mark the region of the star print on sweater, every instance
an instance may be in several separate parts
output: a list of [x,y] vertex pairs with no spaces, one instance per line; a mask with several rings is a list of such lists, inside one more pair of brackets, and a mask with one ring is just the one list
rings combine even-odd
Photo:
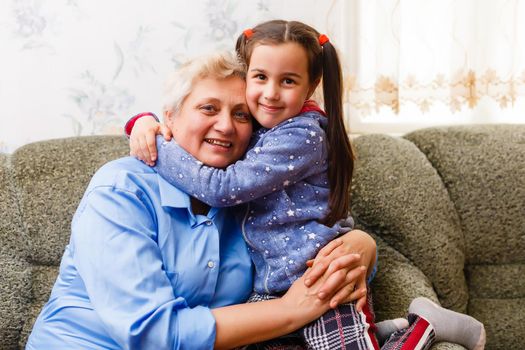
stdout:
[[209,205],[215,207],[232,206],[249,202],[249,208],[243,221],[243,233],[256,268],[255,292],[273,294],[287,290],[293,282],[303,274],[306,268],[306,261],[314,257],[320,248],[337,236],[339,226],[327,227],[317,222],[327,214],[329,191],[327,172],[327,149],[325,133],[327,118],[313,110],[287,120],[271,129],[259,129],[252,137],[251,145],[244,158],[222,170],[205,166],[174,142],[165,142],[161,136],[157,137],[158,159],[155,168],[159,174],[172,184]]

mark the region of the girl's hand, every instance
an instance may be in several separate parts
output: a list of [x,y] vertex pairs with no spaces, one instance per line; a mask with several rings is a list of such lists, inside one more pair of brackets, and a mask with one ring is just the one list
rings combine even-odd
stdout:
[[148,165],[153,166],[157,158],[156,135],[162,134],[166,141],[170,141],[172,137],[171,130],[165,125],[158,122],[151,116],[145,116],[136,120],[130,135],[130,155],[134,156]]
[[356,308],[360,311],[364,306],[366,302],[366,295],[367,289],[366,278],[372,270],[375,263],[376,250],[376,246],[375,242],[371,236],[364,232],[359,230],[352,230],[339,238],[331,242],[321,250],[313,261],[309,261],[312,268],[307,271],[304,276],[306,285],[310,286],[321,278],[323,282],[317,293],[320,299],[330,298],[330,306],[335,307],[341,303],[351,302],[357,300]]

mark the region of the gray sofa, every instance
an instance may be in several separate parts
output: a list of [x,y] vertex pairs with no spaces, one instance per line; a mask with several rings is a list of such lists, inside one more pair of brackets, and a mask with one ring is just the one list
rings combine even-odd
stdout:
[[[525,124],[436,128],[416,131],[399,138],[382,135],[361,136],[354,141],[358,157],[352,192],[353,214],[359,227],[373,234],[377,240],[379,252],[379,271],[373,283],[376,317],[380,319],[404,316],[410,300],[420,295],[429,297],[452,309],[469,313],[485,323],[488,337],[487,349],[520,349],[525,337]],[[48,296],[56,276],[63,249],[68,240],[70,220],[91,176],[103,163],[127,154],[127,142],[122,136],[93,136],[44,141],[23,146],[10,155],[0,154],[0,349],[23,348],[35,318]],[[432,349],[463,349],[457,345],[440,343]]]

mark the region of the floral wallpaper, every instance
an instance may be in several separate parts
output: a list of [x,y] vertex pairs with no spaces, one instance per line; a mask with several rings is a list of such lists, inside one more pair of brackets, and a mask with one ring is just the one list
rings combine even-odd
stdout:
[[280,18],[304,21],[327,34],[340,51],[345,75],[345,95],[347,125],[353,134],[376,132],[401,134],[419,127],[459,123],[525,123],[525,0],[496,0],[484,2],[472,0],[293,0],[191,0],[110,1],[90,0],[0,0],[0,152],[8,153],[27,143],[46,139],[95,134],[121,134],[123,125],[130,116],[141,111],[160,113],[163,85],[169,73],[186,59],[216,50],[233,49],[236,38],[243,30],[265,20]]
[[1,0],[0,6],[0,102],[2,109],[0,116],[0,152],[10,152],[24,144],[45,139],[94,134],[120,134],[124,123],[132,114],[142,111],[160,112],[162,88],[165,78],[177,65],[193,56],[220,49],[232,49],[239,33],[261,21],[277,18],[301,20],[332,36],[336,43],[342,32],[341,20],[344,16],[346,3],[342,1],[289,0],[285,2],[276,0],[194,0],[190,1],[174,0],[130,1],[120,0],[105,1],[81,0]]

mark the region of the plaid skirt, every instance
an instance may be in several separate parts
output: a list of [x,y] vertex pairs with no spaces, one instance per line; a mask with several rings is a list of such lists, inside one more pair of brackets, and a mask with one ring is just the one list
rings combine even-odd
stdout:
[[[375,330],[374,317],[371,301],[370,293],[369,292],[368,302],[363,311],[357,312],[354,303],[340,305],[335,309],[329,310],[318,319],[295,332],[272,340],[246,346],[240,349],[249,350],[330,350],[334,349],[357,350],[378,350],[379,348],[377,341],[374,335]],[[247,302],[255,302],[277,298],[269,295],[253,294]]]
[[[367,302],[362,312],[356,312],[354,304],[344,304],[322,315],[319,319],[292,333],[272,340],[246,346],[238,349],[247,350],[299,350],[324,349],[328,350],[337,349],[368,350],[428,350],[435,341],[435,332],[431,324],[423,318],[414,314],[408,314],[409,327],[394,332],[380,348],[374,335],[376,328],[374,322],[374,315],[372,306],[371,293],[368,293]],[[277,298],[269,295],[252,294],[248,302],[254,302]]]

